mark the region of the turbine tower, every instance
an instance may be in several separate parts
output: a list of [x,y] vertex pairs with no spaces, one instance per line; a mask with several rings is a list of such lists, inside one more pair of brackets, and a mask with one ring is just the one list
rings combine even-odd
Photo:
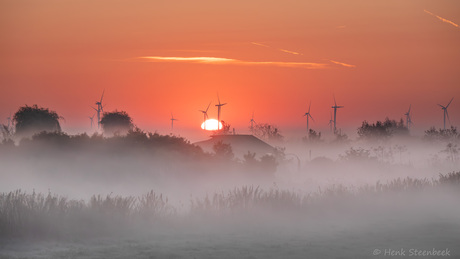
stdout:
[[410,129],[410,125],[412,124],[411,117],[411,113],[410,115],[411,109],[411,104],[408,111],[408,112],[404,114],[406,117],[406,125],[408,129],[409,131]]
[[171,120],[170,118],[171,122],[171,130],[175,129],[174,128],[174,121],[177,121],[179,119],[174,118],[173,114],[171,112]]
[[91,125],[91,130],[93,126],[93,122],[94,116],[97,114],[92,114],[94,115],[92,116],[87,117],[90,119]]
[[100,129],[101,116],[101,112],[102,114],[103,112],[104,105],[103,107],[102,102],[105,90],[103,90],[103,91],[100,101],[96,101],[97,109],[93,107],[92,107],[97,113],[98,129]]
[[336,102],[335,95],[334,97],[334,106],[331,107],[334,109],[334,118],[333,122],[334,126],[334,134],[337,134],[336,119],[337,109],[345,107],[343,106],[338,106]]
[[208,119],[208,115],[207,112],[210,106],[211,102],[210,102],[207,107],[206,110],[202,111],[204,110],[198,110],[203,113],[203,118],[204,128],[206,131],[206,120]]
[[254,124],[256,123],[254,119],[254,111],[252,114],[252,117],[250,121],[251,124],[250,129],[252,134],[254,134]]
[[309,133],[309,118],[311,118],[314,122],[314,120],[310,113],[311,103],[311,101],[309,107],[309,108],[307,113],[304,114],[304,118],[306,115],[307,119],[307,137]]
[[220,100],[219,95],[217,95],[218,97],[218,104],[214,105],[218,107],[218,127],[217,127],[219,130],[219,126],[221,122],[220,119],[221,107],[227,104],[228,103],[221,103]]
[[8,118],[7,116],[7,126],[9,131],[10,129],[10,127],[12,127],[11,121],[12,122],[11,112]]
[[443,112],[444,118],[444,131],[446,128],[446,115],[450,123],[450,119],[448,114],[447,109],[451,103],[453,99],[454,98],[452,98],[449,103],[445,106],[439,105],[441,104],[437,104],[440,106],[444,113]]
[[334,120],[332,118],[332,113],[330,113],[330,120],[328,124],[330,127],[331,133],[333,129],[332,128]]

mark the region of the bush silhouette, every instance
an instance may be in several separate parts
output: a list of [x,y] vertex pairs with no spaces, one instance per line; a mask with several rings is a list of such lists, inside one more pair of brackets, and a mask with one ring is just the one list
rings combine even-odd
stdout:
[[39,107],[36,105],[30,106],[26,106],[20,107],[18,111],[14,115],[13,120],[15,123],[15,135],[21,137],[25,137],[33,135],[44,131],[51,132],[61,132],[61,128],[59,122],[60,117],[55,111],[51,111],[46,108]]
[[370,124],[366,121],[363,121],[362,126],[358,130],[357,134],[358,134],[360,138],[367,139],[385,139],[395,135],[407,135],[409,132],[402,119],[398,122],[394,120],[391,120],[387,117],[384,122],[378,121],[376,123]]
[[131,117],[124,111],[113,111],[115,112],[110,112],[104,113],[100,123],[101,123],[104,133],[108,135],[123,135],[128,133],[133,127],[133,125]]

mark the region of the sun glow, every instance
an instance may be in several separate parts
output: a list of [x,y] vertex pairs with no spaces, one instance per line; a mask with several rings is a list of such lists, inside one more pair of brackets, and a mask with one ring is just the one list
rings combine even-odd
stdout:
[[201,128],[205,130],[209,130],[211,131],[215,130],[222,129],[222,123],[219,122],[215,119],[209,119],[207,120],[201,124]]

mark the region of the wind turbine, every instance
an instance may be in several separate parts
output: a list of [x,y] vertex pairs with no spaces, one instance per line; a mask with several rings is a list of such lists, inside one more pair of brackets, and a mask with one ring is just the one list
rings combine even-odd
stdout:
[[101,117],[101,113],[103,113],[103,111],[104,105],[103,107],[102,102],[105,90],[104,88],[102,95],[100,99],[100,101],[96,101],[97,109],[93,107],[92,107],[97,113],[98,129],[100,128]]
[[90,119],[91,123],[91,130],[93,126],[93,122],[94,116],[97,114],[92,114],[94,115],[92,116],[87,117]]
[[223,105],[220,101],[219,95],[217,95],[218,97],[218,104],[214,105],[218,107],[218,128],[219,130],[220,120],[221,107],[227,104],[228,103],[223,103]]
[[11,113],[10,114],[8,118],[7,116],[7,125],[9,131],[11,126],[12,128],[11,121],[12,123]]
[[170,118],[171,122],[171,130],[175,129],[173,128],[174,126],[174,121],[177,121],[179,119],[174,118],[173,114],[171,112],[171,120]]
[[311,118],[314,122],[314,120],[310,113],[311,103],[311,101],[309,107],[308,112],[303,115],[305,117],[306,115],[307,119],[307,137],[309,133],[309,118]]
[[335,95],[334,97],[334,106],[331,107],[334,109],[334,122],[333,120],[334,128],[334,134],[338,133],[337,132],[336,123],[336,117],[337,109],[345,107],[343,106],[338,106],[336,102]]
[[252,117],[250,121],[251,124],[250,129],[252,134],[254,134],[254,124],[256,123],[254,119],[254,111],[252,114]]
[[334,120],[332,118],[332,113],[330,113],[330,120],[328,124],[329,126],[330,124],[330,129],[332,132],[332,128]]
[[444,112],[444,131],[446,128],[446,115],[450,123],[450,119],[448,114],[447,109],[451,103],[453,99],[454,98],[452,98],[449,103],[445,106],[443,106],[439,104],[438,104],[442,109]]
[[406,123],[408,130],[410,129],[410,125],[412,124],[410,112],[411,112],[411,104],[408,111],[408,112],[404,114],[406,117]]
[[203,118],[204,128],[206,131],[206,120],[208,119],[208,115],[207,112],[210,106],[211,102],[210,102],[207,107],[206,110],[202,111],[204,110],[198,110],[203,113]]

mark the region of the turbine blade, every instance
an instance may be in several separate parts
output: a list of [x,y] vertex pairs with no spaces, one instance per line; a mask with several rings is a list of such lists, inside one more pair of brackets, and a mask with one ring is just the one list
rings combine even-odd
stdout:
[[449,123],[450,125],[451,123],[447,109],[445,110]]
[[314,121],[315,121],[311,115],[309,113],[309,117]]
[[220,101],[219,94],[217,92],[218,102],[220,106]]
[[334,99],[334,103],[336,107],[337,106],[336,102],[335,95],[333,95]]
[[411,103],[408,111],[408,114],[410,114],[411,108]]
[[447,105],[446,108],[449,107],[449,106],[453,100],[453,97]]
[[437,105],[443,108],[447,108],[439,104]]
[[207,110],[206,108],[206,112],[207,112],[210,106],[211,102],[208,104]]
[[104,88],[100,101],[102,103],[103,98],[105,91],[105,90]]

